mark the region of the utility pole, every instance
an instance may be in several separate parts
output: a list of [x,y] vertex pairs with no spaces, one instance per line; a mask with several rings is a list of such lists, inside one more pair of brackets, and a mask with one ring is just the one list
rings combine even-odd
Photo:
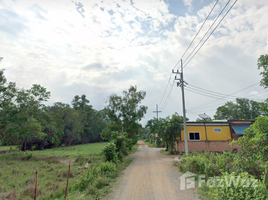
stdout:
[[179,77],[178,79],[175,75],[175,80],[179,80],[179,82],[177,82],[177,87],[180,86],[182,91],[182,96],[183,112],[183,116],[184,130],[185,146],[185,152],[187,156],[188,154],[188,144],[187,133],[186,118],[185,101],[184,91],[184,87],[186,83],[183,78],[183,68],[182,59],[181,62],[181,74],[177,69],[177,72],[174,72],[174,70],[172,70],[172,73],[176,74],[180,74],[180,79]]
[[162,112],[160,111],[158,111],[158,104],[156,104],[156,111],[153,111],[153,113],[156,113],[157,119],[158,122],[158,113]]

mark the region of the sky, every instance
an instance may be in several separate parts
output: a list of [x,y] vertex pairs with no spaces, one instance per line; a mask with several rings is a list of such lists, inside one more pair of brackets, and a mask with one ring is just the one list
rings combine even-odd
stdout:
[[[9,82],[16,82],[17,87],[28,89],[34,84],[39,84],[51,92],[51,97],[47,104],[51,105],[55,102],[71,103],[74,96],[85,94],[95,109],[102,110],[107,104],[108,97],[112,94],[122,95],[122,91],[127,89],[132,85],[146,92],[146,97],[141,103],[149,108],[142,122],[144,126],[149,119],[156,117],[155,109],[158,103],[159,117],[166,117],[176,113],[182,116],[182,97],[181,88],[176,86],[175,75],[170,72],[180,70],[182,58],[184,79],[187,83],[185,90],[186,115],[192,121],[197,119],[199,114],[205,113],[212,118],[216,111],[217,107],[224,105],[227,101],[235,101],[235,98],[248,98],[260,102],[266,100],[268,92],[258,84],[261,79],[260,72],[257,67],[257,61],[260,55],[268,54],[268,4],[266,0],[239,0],[235,3],[235,0],[219,0],[213,10],[216,0],[81,0],[74,1],[64,0],[0,0],[0,57],[3,57],[0,68],[5,69],[5,76]],[[212,26],[207,36],[215,29],[209,38],[201,40],[211,25]],[[200,49],[197,43],[201,44],[206,41]],[[226,4],[226,9],[219,15]],[[232,9],[226,13],[234,2]],[[206,24],[202,25],[207,17]]]

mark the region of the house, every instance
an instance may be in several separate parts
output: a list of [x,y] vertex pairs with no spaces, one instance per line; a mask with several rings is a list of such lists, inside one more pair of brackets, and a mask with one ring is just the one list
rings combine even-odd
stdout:
[[228,120],[229,123],[231,128],[231,133],[232,139],[237,139],[242,136],[243,136],[244,132],[244,130],[250,127],[255,121],[256,120]]
[[[249,127],[253,124],[254,120],[218,120],[220,121],[204,122],[186,122],[187,128],[187,132],[188,148],[189,152],[198,151],[198,152],[203,151],[221,152],[224,151],[236,151],[239,149],[238,145],[231,146],[229,145],[233,139],[236,139],[242,135],[244,130]],[[181,131],[181,138],[177,142],[176,146],[178,151],[183,152],[185,151],[184,132],[185,131]]]

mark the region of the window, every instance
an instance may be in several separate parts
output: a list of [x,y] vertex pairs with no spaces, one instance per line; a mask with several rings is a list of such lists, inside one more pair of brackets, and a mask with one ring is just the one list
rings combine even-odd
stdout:
[[198,132],[189,132],[189,140],[192,141],[199,141],[200,139],[200,133]]
[[217,133],[221,133],[222,132],[221,128],[214,128],[214,132]]

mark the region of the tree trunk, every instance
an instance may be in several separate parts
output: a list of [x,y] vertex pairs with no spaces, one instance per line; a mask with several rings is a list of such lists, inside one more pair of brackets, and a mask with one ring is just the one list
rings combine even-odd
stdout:
[[26,139],[24,142],[24,146],[23,151],[26,151],[27,145]]

